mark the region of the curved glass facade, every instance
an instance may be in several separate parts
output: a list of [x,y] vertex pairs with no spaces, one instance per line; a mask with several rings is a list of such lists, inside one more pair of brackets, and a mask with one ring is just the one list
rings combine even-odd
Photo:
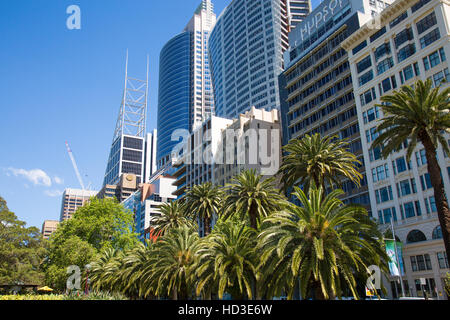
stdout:
[[158,116],[157,123],[158,136],[157,145],[157,157],[158,165],[165,163],[172,150],[179,141],[171,141],[171,136],[174,130],[179,129],[190,130],[190,109],[191,65],[190,48],[191,36],[190,32],[183,32],[170,40],[163,48],[160,53],[159,70]]

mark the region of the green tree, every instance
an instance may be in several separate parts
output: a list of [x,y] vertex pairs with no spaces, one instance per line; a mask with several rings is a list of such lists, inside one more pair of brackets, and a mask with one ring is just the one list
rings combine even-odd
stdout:
[[349,205],[344,205],[338,197],[343,194],[343,190],[335,190],[325,196],[322,188],[317,189],[314,185],[309,189],[308,197],[299,187],[294,187],[294,194],[300,202],[301,206],[292,204],[283,211],[275,213],[264,220],[258,248],[261,253],[260,272],[264,275],[268,294],[275,296],[282,294],[283,290],[292,298],[295,287],[299,279],[301,295],[306,298],[309,292],[313,290],[315,299],[330,299],[341,296],[343,285],[347,286],[355,298],[358,298],[355,276],[362,273],[366,273],[369,265],[376,264],[386,271],[386,265],[387,257],[381,242],[382,237],[377,228],[377,224],[369,218],[365,209],[359,206]]
[[225,189],[227,193],[224,204],[222,215],[225,220],[237,214],[242,220],[249,219],[251,227],[256,230],[258,228],[261,218],[267,217],[271,213],[280,209],[285,202],[285,198],[280,193],[274,186],[274,178],[268,178],[264,180],[262,176],[256,174],[255,170],[246,170],[232,179],[232,182],[226,185]]
[[76,236],[73,235],[68,238],[57,247],[50,246],[49,253],[44,263],[45,277],[45,281],[48,286],[61,292],[65,291],[67,280],[70,275],[67,272],[67,267],[72,266],[78,266],[82,272],[87,264],[89,264],[96,255],[97,251],[92,245]]
[[432,88],[432,83],[429,78],[425,83],[419,80],[412,86],[403,86],[392,94],[381,97],[382,104],[378,106],[382,109],[384,116],[380,121],[377,130],[380,134],[372,144],[372,148],[377,147],[382,147],[382,154],[386,159],[390,153],[399,149],[403,142],[408,141],[407,155],[407,161],[409,161],[419,142],[424,146],[426,155],[427,167],[434,193],[438,215],[448,259],[450,259],[450,214],[441,173],[441,169],[437,160],[437,149],[440,144],[445,154],[450,155],[450,152],[445,133],[450,133],[450,87],[441,89],[440,87]]
[[223,198],[223,192],[218,186],[214,186],[211,182],[207,182],[200,185],[194,185],[192,188],[188,190],[184,199],[187,213],[192,216],[196,219],[198,218],[203,220],[204,229],[205,235],[210,234],[211,230],[211,220],[214,214],[218,213],[221,207],[221,203]]
[[64,290],[67,277],[67,266],[76,265],[82,269],[91,261],[93,261],[97,254],[108,248],[119,250],[124,250],[132,248],[136,246],[138,242],[137,234],[133,232],[133,215],[114,199],[103,199],[91,198],[90,202],[77,210],[72,218],[61,223],[54,234],[50,238],[47,256],[44,267],[46,274],[46,280],[49,285],[52,285],[61,290]]
[[17,216],[8,209],[6,201],[0,197],[0,284],[17,284],[21,283],[30,284],[43,284],[43,274],[40,269],[40,265],[45,255],[44,241],[38,228],[34,227],[27,227],[25,222],[18,220]]
[[336,136],[327,137],[323,137],[318,133],[311,136],[306,134],[302,139],[293,139],[283,148],[288,154],[284,156],[279,172],[285,190],[294,186],[303,185],[303,190],[308,190],[312,182],[317,186],[321,186],[325,188],[327,183],[331,186],[340,184],[343,179],[347,178],[359,186],[362,175],[358,171],[356,165],[360,163],[354,154],[348,151],[348,142],[341,140]]
[[193,292],[192,275],[194,271],[193,267],[195,255],[198,249],[198,243],[199,237],[197,232],[193,229],[183,224],[180,228],[172,229],[156,242],[150,258],[144,266],[139,276],[142,280],[141,285],[141,292],[144,297],[151,295],[166,297],[171,297],[175,300],[182,299],[187,299],[192,296]]
[[210,297],[212,292],[217,292],[218,297],[222,299],[225,292],[229,293],[235,298],[241,299],[245,298],[252,299],[255,297],[256,274],[256,269],[258,262],[258,256],[255,250],[256,242],[256,230],[246,226],[244,222],[235,223],[231,221],[221,222],[219,221],[210,235],[202,239],[200,243],[194,267],[196,271],[195,278],[197,282],[196,289],[196,294],[199,295],[203,292],[206,297]]
[[192,229],[196,224],[187,215],[186,211],[183,205],[178,201],[173,201],[171,202],[162,204],[159,208],[159,213],[153,216],[151,223],[155,230],[156,234],[162,235],[166,234],[170,230],[179,228],[185,225]]

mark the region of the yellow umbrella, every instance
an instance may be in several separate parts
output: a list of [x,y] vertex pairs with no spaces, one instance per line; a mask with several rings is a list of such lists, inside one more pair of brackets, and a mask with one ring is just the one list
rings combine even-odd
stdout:
[[37,289],[39,291],[53,291],[53,289],[49,288],[51,287],[45,286]]

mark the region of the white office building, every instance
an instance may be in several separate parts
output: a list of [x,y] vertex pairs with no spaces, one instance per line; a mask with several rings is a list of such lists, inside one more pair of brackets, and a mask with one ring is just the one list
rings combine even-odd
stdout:
[[[423,296],[423,290],[436,299],[445,299],[443,278],[450,271],[439,224],[433,190],[427,170],[425,151],[420,143],[408,162],[406,158],[407,140],[401,149],[393,153],[386,159],[382,158],[380,149],[372,148],[372,143],[378,135],[376,128],[383,116],[382,110],[374,105],[380,103],[380,97],[392,93],[403,85],[412,85],[416,79],[424,80],[430,77],[435,87],[450,75],[447,58],[450,54],[450,7],[448,1],[428,0],[397,0],[389,6],[373,21],[363,26],[342,43],[343,48],[348,51],[365,163],[372,213],[384,230],[389,229],[392,219],[396,236],[402,242],[405,271],[403,278],[405,295]],[[438,159],[442,172],[446,193],[450,196],[450,159],[445,156],[442,150],[438,148]],[[394,298],[401,296],[401,287],[397,277],[391,277],[387,282],[390,287],[389,296]],[[426,284],[421,286],[421,279]]]

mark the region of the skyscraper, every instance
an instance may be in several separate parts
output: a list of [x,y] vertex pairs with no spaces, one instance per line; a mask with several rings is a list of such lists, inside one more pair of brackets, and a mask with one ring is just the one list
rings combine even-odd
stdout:
[[305,136],[319,133],[323,136],[336,136],[340,139],[348,139],[350,151],[354,153],[362,163],[359,169],[363,176],[360,187],[348,180],[342,182],[342,189],[346,192],[344,201],[363,205],[370,210],[370,204],[357,111],[353,90],[351,72],[346,51],[341,47],[341,43],[375,15],[389,5],[390,0],[378,2],[383,6],[372,7],[366,0],[344,0],[340,1],[328,0],[322,2],[312,13],[289,34],[290,49],[285,53],[285,69],[279,77],[281,104],[281,118],[283,130],[283,145],[287,144],[293,138],[299,139]]
[[170,162],[172,150],[179,141],[172,141],[172,135],[176,129],[191,131],[196,123],[200,123],[214,113],[214,105],[207,47],[209,35],[216,21],[211,0],[202,0],[191,19],[182,32],[167,42],[160,53],[160,62],[158,108],[158,118],[157,129],[158,133],[157,152],[157,167],[160,168]]
[[233,0],[225,9],[219,17],[210,37],[209,46],[215,103],[215,114],[220,117],[236,118],[242,113],[249,110],[252,106],[269,110],[280,107],[277,76],[283,71],[283,53],[288,47],[288,33],[302,18],[310,9],[309,1],[265,0]]
[[125,82],[122,100],[114,134],[110,153],[104,178],[103,186],[117,184],[122,174],[127,173],[136,174],[138,183],[143,182],[144,166],[144,144],[146,125],[148,90],[148,60],[147,63],[147,78],[144,80],[133,78],[128,76],[128,51],[127,53],[125,75]]
[[98,192],[96,191],[66,188],[62,196],[62,201],[60,215],[60,221],[62,221],[70,219],[77,209],[82,206],[92,197],[96,196]]
[[[403,289],[400,284],[398,275],[393,272],[389,275],[386,288],[391,288],[388,292],[389,298],[398,298],[402,293],[402,288],[406,296],[423,296],[423,292],[427,292],[430,297],[441,299],[438,293],[444,291],[446,273],[450,271],[437,211],[436,201],[427,166],[427,158],[423,145],[419,142],[414,150],[410,161],[406,158],[409,139],[404,141],[401,147],[391,152],[387,158],[382,157],[381,148],[373,146],[373,142],[379,134],[377,127],[384,116],[382,109],[377,105],[381,103],[380,97],[390,95],[404,85],[413,85],[415,81],[431,79],[433,86],[449,87],[448,83],[442,81],[450,78],[450,66],[447,58],[450,54],[450,42],[448,37],[450,21],[449,7],[448,3],[428,0],[397,0],[380,14],[376,28],[372,23],[364,25],[344,41],[342,45],[348,52],[361,134],[373,216],[378,222],[381,230],[394,230],[396,238],[402,242],[402,253],[404,262]],[[442,171],[442,180],[446,194],[450,195],[450,160],[439,145],[437,149],[437,159]],[[450,135],[446,134],[445,139],[450,145]],[[422,287],[420,277],[426,283]]]
[[147,183],[152,175],[156,172],[157,168],[156,163],[156,159],[157,137],[157,130],[153,129],[152,133],[147,133],[146,136],[145,142],[144,165],[144,178],[142,182]]

